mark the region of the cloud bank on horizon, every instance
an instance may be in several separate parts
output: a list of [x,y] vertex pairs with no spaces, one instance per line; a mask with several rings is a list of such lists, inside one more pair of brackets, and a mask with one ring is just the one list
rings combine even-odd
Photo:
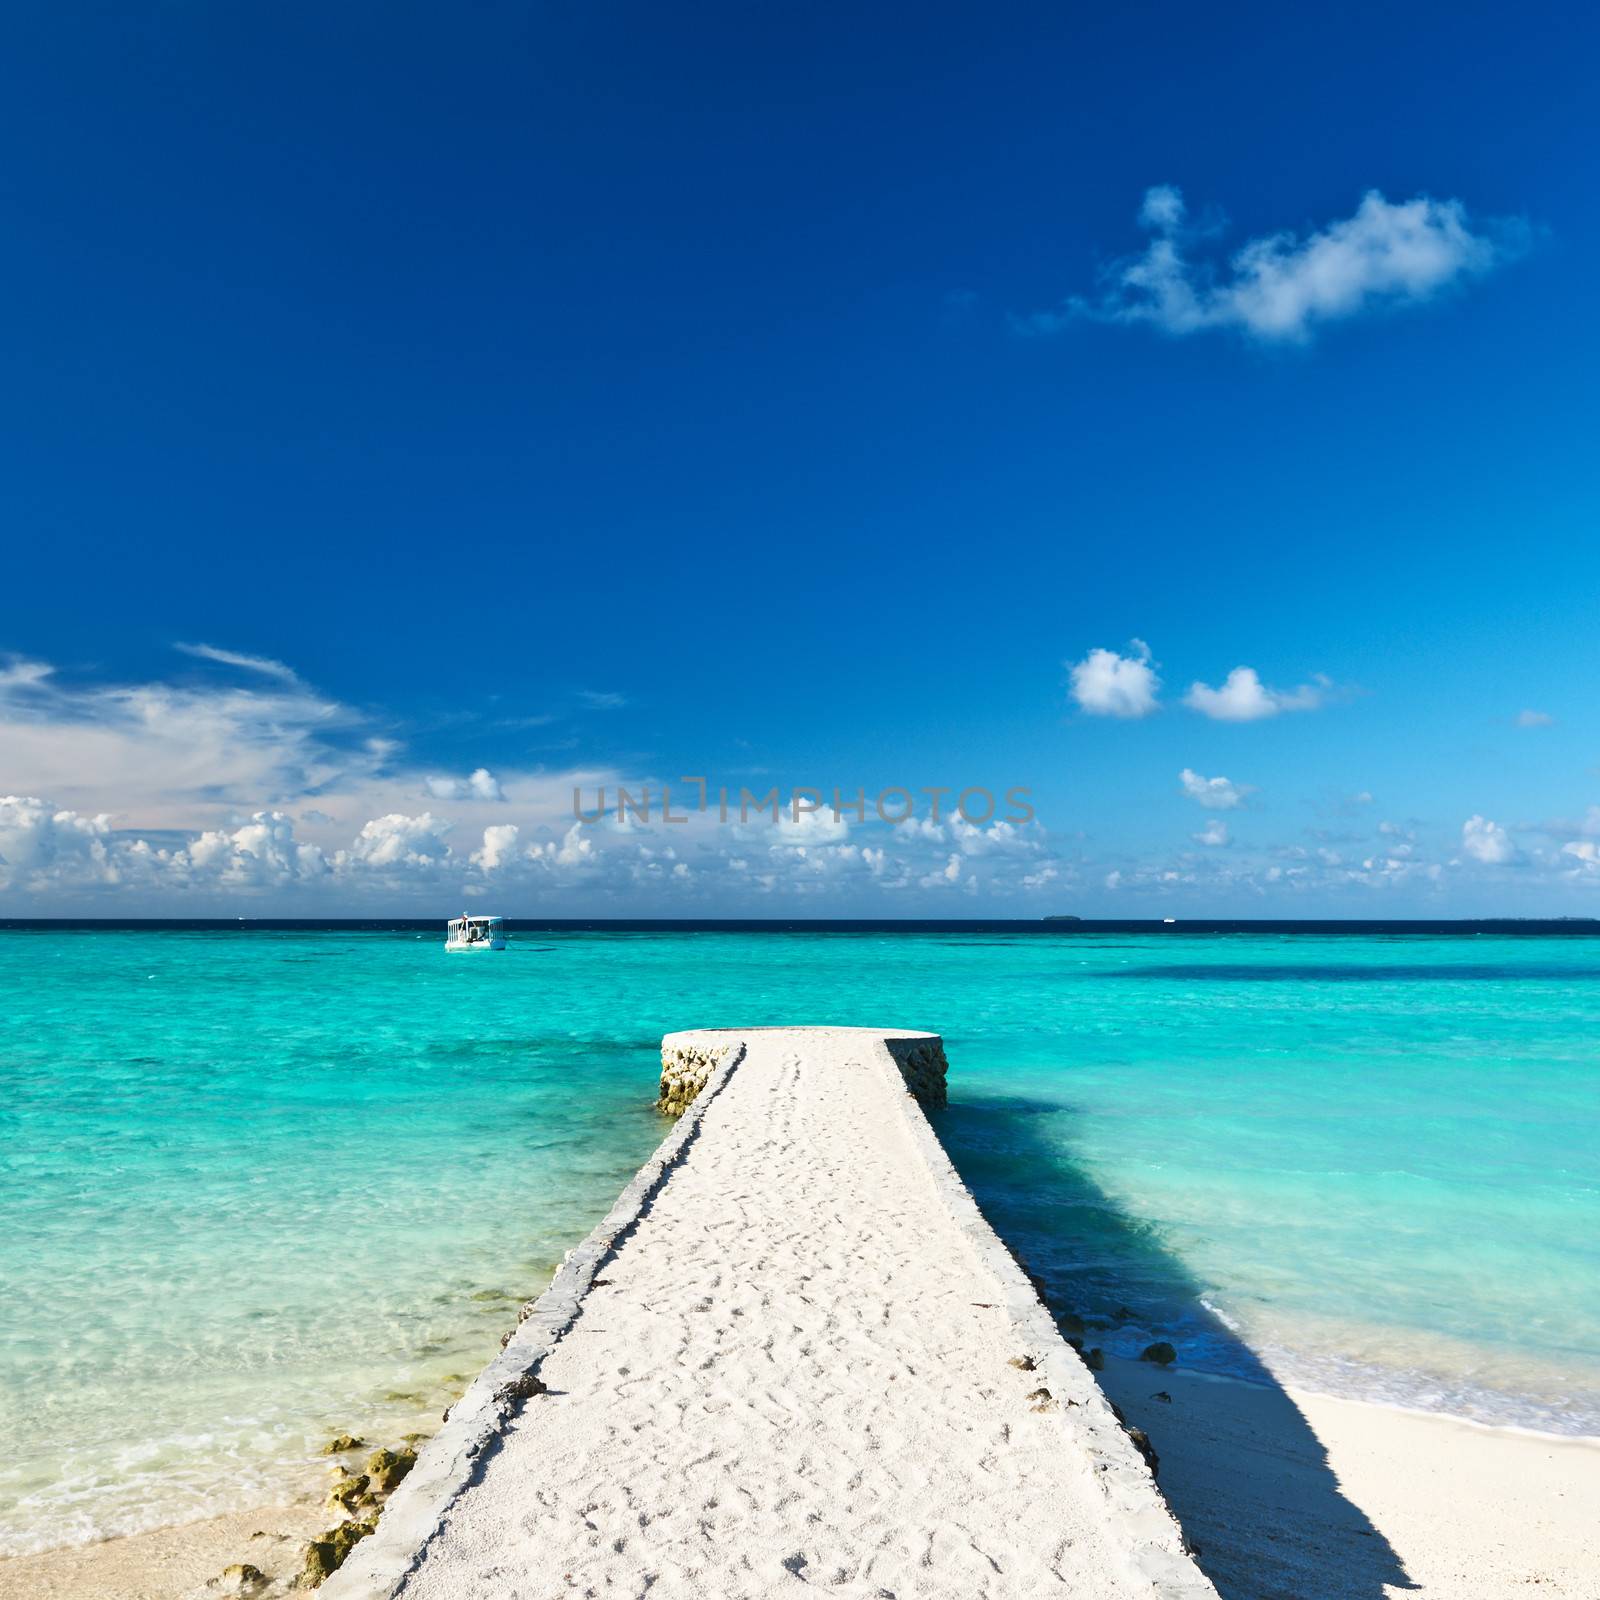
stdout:
[[[316,692],[285,664],[211,647],[182,646],[183,654],[267,681],[256,686],[176,684],[69,685],[45,662],[15,659],[0,664],[0,910],[41,915],[98,902],[129,912],[261,901],[328,914],[381,902],[445,905],[492,891],[575,914],[677,911],[704,914],[777,896],[826,902],[852,892],[919,900],[1028,894],[1060,878],[1039,824],[923,817],[901,828],[826,812],[763,812],[723,829],[712,813],[690,812],[688,827],[614,816],[593,825],[573,820],[574,794],[629,787],[637,798],[653,784],[598,765],[439,774],[359,713]],[[577,697],[591,711],[617,710],[625,697],[609,692]]]
[[1061,307],[1018,319],[1021,331],[1053,335],[1083,321],[1149,326],[1176,338],[1214,330],[1232,330],[1264,343],[1305,344],[1320,326],[1388,308],[1419,305],[1515,260],[1527,250],[1533,233],[1525,218],[1472,219],[1461,200],[1420,196],[1394,204],[1376,190],[1366,192],[1352,215],[1301,234],[1285,231],[1249,240],[1222,265],[1195,256],[1220,233],[1220,221],[1192,223],[1180,189],[1161,184],[1146,190],[1137,221],[1152,237],[1142,253],[1109,264],[1098,296],[1071,295]]
[[[1290,914],[1298,897],[1406,886],[1429,895],[1474,872],[1600,885],[1600,805],[1575,822],[1503,823],[1475,811],[1430,855],[1411,826],[1388,820],[1336,840],[1273,836],[1255,784],[1182,767],[1174,799],[1214,814],[1194,833],[1174,810],[1168,840],[1132,857],[1080,836],[1056,839],[1039,824],[917,816],[900,826],[828,811],[753,817],[726,828],[691,810],[687,827],[631,819],[587,825],[572,820],[573,790],[649,786],[603,765],[447,772],[411,757],[395,731],[316,691],[283,663],[219,649],[184,652],[253,683],[70,684],[39,660],[0,662],[0,912],[36,915],[89,908],[124,914],[231,907],[327,914],[372,907],[436,907],[487,894],[550,914],[715,914],[787,900],[820,913],[1033,916],[1094,895],[1110,914],[1143,915],[1178,896],[1282,896]],[[1069,694],[1084,714],[1134,724],[1160,710],[1160,678],[1148,646],[1136,640],[1127,655],[1097,646],[1072,666]],[[1323,704],[1325,678],[1293,691],[1271,690],[1251,668],[1234,668],[1219,690],[1196,683],[1182,703],[1208,721],[1254,722]],[[1221,811],[1251,824],[1246,838],[1222,821]]]

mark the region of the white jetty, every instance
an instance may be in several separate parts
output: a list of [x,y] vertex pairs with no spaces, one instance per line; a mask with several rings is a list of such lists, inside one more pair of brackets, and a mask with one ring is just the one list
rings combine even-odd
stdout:
[[944,1103],[945,1055],[936,1035],[842,1027],[676,1033],[663,1040],[662,1108],[682,1112],[672,1132],[461,1400],[367,1537],[321,1589],[328,1600],[543,1600],[571,1596],[744,1600],[806,1592],[913,1600],[1215,1600],[1140,1454],[1013,1258],[979,1213],[918,1105]]

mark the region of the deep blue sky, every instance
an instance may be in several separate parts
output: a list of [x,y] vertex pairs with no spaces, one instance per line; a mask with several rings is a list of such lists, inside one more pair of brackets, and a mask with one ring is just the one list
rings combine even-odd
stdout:
[[[1516,826],[1579,816],[1600,797],[1596,774],[1595,279],[1596,24],[1570,7],[974,7],[82,5],[14,6],[0,70],[0,225],[4,228],[0,648],[54,664],[66,684],[218,682],[177,640],[273,658],[438,770],[589,766],[652,775],[765,769],[786,783],[1029,783],[1053,838],[1095,862],[1069,908],[1116,914],[1101,869],[1177,856],[1208,817],[1178,793],[1179,768],[1222,773],[1256,791],[1228,820],[1238,844],[1313,847],[1354,793],[1449,856],[1471,814]],[[1525,218],[1532,243],[1520,259],[1413,306],[1349,317],[1285,348],[1221,330],[1185,337],[1084,319],[1049,338],[1019,333],[1017,319],[1094,290],[1103,263],[1142,248],[1134,213],[1157,183],[1227,215],[1219,247],[1348,218],[1365,191],[1460,200],[1474,218]],[[1086,717],[1070,702],[1064,663],[1139,636],[1160,661],[1168,709],[1142,720]],[[1185,686],[1246,663],[1284,687],[1324,672],[1344,691],[1315,713],[1217,724],[1175,706]],[[1450,894],[1452,910],[1574,909],[1593,889],[1513,864]],[[1437,907],[1438,886],[1393,903],[1395,913]],[[1228,887],[1205,910],[1248,910],[1250,896]]]

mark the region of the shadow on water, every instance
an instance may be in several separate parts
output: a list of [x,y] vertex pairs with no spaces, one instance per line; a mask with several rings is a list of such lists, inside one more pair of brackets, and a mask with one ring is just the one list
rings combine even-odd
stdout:
[[1070,1158],[1060,1134],[1075,1113],[1058,1103],[983,1096],[959,1099],[932,1117],[941,1141],[992,1225],[1038,1280],[1064,1334],[1114,1356],[1135,1357],[1151,1342],[1163,1339],[1179,1347],[1179,1362],[1248,1377],[1251,1383],[1208,1385],[1209,1408],[1228,1408],[1230,1414],[1202,1449],[1181,1446],[1174,1433],[1186,1423],[1182,1404],[1148,1403],[1164,1393],[1161,1367],[1112,1365],[1100,1381],[1161,1455],[1160,1486],[1222,1600],[1382,1600],[1393,1591],[1415,1589],[1399,1557],[1362,1511],[1342,1494],[1325,1451],[1303,1414],[1242,1341],[1202,1303],[1200,1287],[1151,1226],[1123,1212]]

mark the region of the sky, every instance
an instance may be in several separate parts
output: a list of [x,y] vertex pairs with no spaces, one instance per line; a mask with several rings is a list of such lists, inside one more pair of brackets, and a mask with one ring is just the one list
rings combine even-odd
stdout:
[[[1589,79],[1600,23],[1567,7],[1053,7],[764,7],[56,4],[13,7],[0,72],[0,342],[0,914],[636,916],[1580,916],[1600,911],[1595,276],[1600,115]],[[881,821],[878,796],[909,790],[911,816]]]

